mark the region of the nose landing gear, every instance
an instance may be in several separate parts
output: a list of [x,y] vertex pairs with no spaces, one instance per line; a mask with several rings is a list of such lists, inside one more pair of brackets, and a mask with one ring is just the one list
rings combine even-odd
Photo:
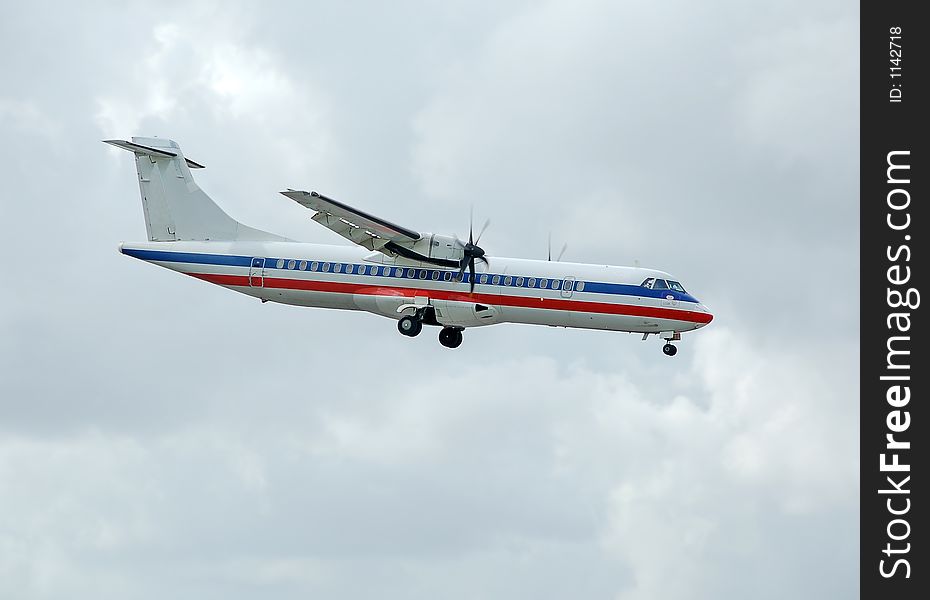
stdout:
[[660,333],[659,336],[667,342],[663,347],[663,353],[668,356],[675,356],[677,353],[677,347],[671,343],[682,340],[680,332],[674,331],[666,332]]

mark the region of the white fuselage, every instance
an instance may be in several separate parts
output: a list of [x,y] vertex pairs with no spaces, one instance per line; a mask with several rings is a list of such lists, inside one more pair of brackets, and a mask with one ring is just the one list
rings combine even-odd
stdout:
[[489,266],[479,265],[473,294],[469,290],[468,273],[463,281],[456,281],[458,270],[405,261],[401,263],[359,247],[339,246],[295,242],[179,241],[120,244],[120,252],[266,301],[312,307],[366,311],[398,320],[410,306],[430,306],[438,325],[463,328],[508,322],[644,333],[675,333],[701,328],[713,319],[708,309],[687,293],[670,290],[652,290],[641,285],[646,278],[670,278],[666,273],[649,269],[494,257],[489,257]]

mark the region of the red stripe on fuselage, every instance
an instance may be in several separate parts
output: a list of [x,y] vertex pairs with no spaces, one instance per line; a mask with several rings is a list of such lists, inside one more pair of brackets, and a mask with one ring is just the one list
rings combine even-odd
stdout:
[[[267,289],[281,289],[366,295],[371,296],[413,297],[420,294],[434,299],[516,307],[635,316],[676,320],[697,323],[708,323],[713,319],[712,314],[678,309],[565,299],[531,297],[477,293],[466,293],[432,289],[358,284],[340,282],[294,279],[271,278],[265,275],[263,287]],[[224,286],[250,287],[249,276],[216,274],[186,273],[193,277]]]

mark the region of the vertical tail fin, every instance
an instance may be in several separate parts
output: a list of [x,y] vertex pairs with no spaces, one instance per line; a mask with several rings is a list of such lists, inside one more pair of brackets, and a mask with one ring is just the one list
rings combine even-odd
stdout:
[[252,228],[238,222],[228,215],[201,190],[192,177],[191,168],[204,168],[199,164],[184,157],[177,143],[169,139],[133,137],[131,142],[120,140],[104,140],[109,144],[134,152],[147,232],[149,241],[207,240],[270,240],[282,241],[286,238]]

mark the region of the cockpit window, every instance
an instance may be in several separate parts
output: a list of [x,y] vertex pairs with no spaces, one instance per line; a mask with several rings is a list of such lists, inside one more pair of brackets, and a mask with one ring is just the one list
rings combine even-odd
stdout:
[[673,281],[669,280],[668,283],[669,286],[672,290],[683,293],[686,293],[686,291],[680,283],[676,281]]
[[659,290],[663,290],[668,289],[669,286],[667,284],[665,280],[661,279],[656,279],[653,285],[652,289]]
[[648,289],[652,289],[653,284],[654,282],[654,278],[647,278],[642,282],[641,286]]

